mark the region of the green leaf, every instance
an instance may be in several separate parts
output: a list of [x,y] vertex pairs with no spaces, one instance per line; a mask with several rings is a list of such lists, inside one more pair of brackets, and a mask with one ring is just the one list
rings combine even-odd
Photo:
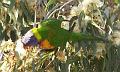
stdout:
[[120,2],[120,0],[114,0],[115,3],[119,4]]
[[6,19],[6,24],[8,24],[10,20],[10,18],[9,14],[7,14]]
[[2,33],[3,29],[1,22],[0,25],[0,42],[3,38],[3,31]]
[[55,4],[56,4],[57,0],[49,0],[46,7],[49,11]]
[[27,21],[34,20],[30,13],[30,12],[27,7],[26,8],[25,2],[20,1],[20,5],[22,10],[24,14],[22,15],[24,15],[24,19]]
[[35,60],[33,58],[32,65],[32,72],[35,72]]
[[2,3],[0,1],[0,8],[2,8]]
[[12,9],[15,5],[16,0],[10,0],[10,3],[9,10],[13,10]]

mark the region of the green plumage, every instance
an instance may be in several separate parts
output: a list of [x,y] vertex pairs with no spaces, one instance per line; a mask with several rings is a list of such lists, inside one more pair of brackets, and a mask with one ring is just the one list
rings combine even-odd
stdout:
[[42,40],[47,39],[50,43],[50,44],[56,47],[61,46],[67,45],[66,44],[66,42],[71,41],[75,42],[81,40],[90,40],[88,41],[96,40],[100,40],[100,38],[92,36],[92,35],[85,34],[81,33],[77,33],[71,32],[62,28],[61,27],[61,23],[62,21],[61,20],[53,19],[47,19],[49,20],[45,20],[41,22],[41,27],[37,28],[37,30],[39,34],[41,37],[41,39],[44,39]]
[[40,23],[42,27],[48,27],[56,29],[57,28],[61,28],[61,26],[62,20],[54,19],[46,19],[48,20],[44,20]]

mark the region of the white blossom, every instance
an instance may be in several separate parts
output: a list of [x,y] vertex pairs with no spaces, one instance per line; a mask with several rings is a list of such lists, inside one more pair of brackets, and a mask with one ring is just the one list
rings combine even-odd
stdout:
[[92,3],[96,4],[97,7],[99,7],[103,6],[103,2],[102,2],[99,0],[82,0],[84,1],[80,2],[78,6],[73,6],[70,13],[72,16],[76,16],[80,14],[82,10],[83,11],[86,12],[88,7],[88,5],[90,5]]
[[17,39],[16,49],[15,50],[18,54],[21,60],[22,58],[23,60],[24,56],[26,56],[26,51],[23,46],[23,42],[22,44],[21,39],[19,39],[18,41]]

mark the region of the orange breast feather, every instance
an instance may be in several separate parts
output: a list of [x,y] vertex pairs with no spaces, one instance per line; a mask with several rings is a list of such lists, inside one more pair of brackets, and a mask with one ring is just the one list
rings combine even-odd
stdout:
[[40,42],[40,48],[43,49],[53,49],[55,47],[51,45],[47,39],[46,39]]

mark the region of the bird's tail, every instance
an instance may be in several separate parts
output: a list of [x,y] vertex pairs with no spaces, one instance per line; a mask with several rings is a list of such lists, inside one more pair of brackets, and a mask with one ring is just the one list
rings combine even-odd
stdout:
[[94,41],[92,40],[97,41],[104,41],[104,39],[100,37],[95,36],[90,34],[80,33],[76,33],[72,32],[70,36],[70,40],[73,41]]

